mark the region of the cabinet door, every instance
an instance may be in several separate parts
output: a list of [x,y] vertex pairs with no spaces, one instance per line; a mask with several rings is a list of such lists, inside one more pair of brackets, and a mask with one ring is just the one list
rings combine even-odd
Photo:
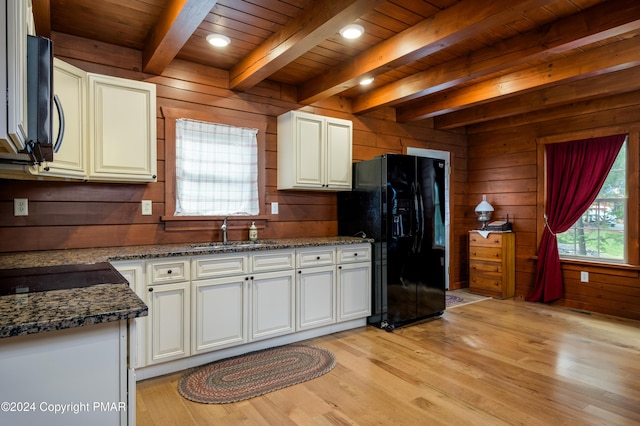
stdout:
[[338,322],[343,321],[370,316],[371,310],[371,264],[367,262],[339,265],[337,273],[338,277],[337,281],[338,291]]
[[294,270],[289,271],[255,274],[252,278],[252,326],[251,335],[252,341],[291,333],[295,331],[295,287]]
[[148,287],[147,302],[149,309],[149,322],[150,328],[148,346],[148,363],[153,364],[186,357],[190,355],[190,319],[189,315],[190,299],[190,282],[182,282],[181,283],[154,285]]
[[89,119],[90,145],[89,180],[95,180],[145,182],[152,182],[156,180],[156,102],[155,85],[148,83],[89,73]]
[[326,159],[325,157],[326,153],[324,139],[324,121],[322,117],[315,116],[311,114],[296,114],[295,120],[296,168],[296,184],[301,187],[314,188],[320,188],[324,186],[324,166]]
[[309,268],[303,270],[299,270],[296,279],[297,313],[297,331],[334,323],[336,320],[335,279],[335,267],[332,265],[323,267]]
[[247,343],[248,339],[249,301],[248,289],[249,283],[247,276],[199,280],[193,282],[192,309],[192,354],[202,353],[221,348]]
[[[54,91],[61,103],[64,112],[65,126],[63,141],[59,150],[54,156],[54,161],[39,167],[37,174],[45,176],[65,177],[83,179],[87,179],[87,172],[86,168],[87,156],[86,146],[88,138],[87,128],[86,105],[87,88],[86,83],[87,73],[82,70],[55,58],[53,79]],[[60,125],[58,119],[58,115],[54,113],[53,118],[54,139],[57,138]]]
[[[139,317],[130,321],[130,357],[131,363],[134,368],[140,368],[146,366],[146,325],[149,317]],[[144,269],[143,262],[132,261],[130,262],[113,262],[112,264],[116,269],[129,283],[129,285],[142,300],[146,299],[145,291],[146,289],[144,278]]]
[[23,1],[7,0],[2,2],[0,15],[3,25],[0,47],[2,55],[2,70],[0,74],[0,110],[1,114],[0,125],[0,151],[5,153],[14,154],[25,148],[27,139],[27,35],[28,31],[27,2]]
[[352,184],[352,123],[347,120],[340,120],[326,117],[326,144],[327,150],[326,163],[326,186],[330,189],[338,189],[351,190]]

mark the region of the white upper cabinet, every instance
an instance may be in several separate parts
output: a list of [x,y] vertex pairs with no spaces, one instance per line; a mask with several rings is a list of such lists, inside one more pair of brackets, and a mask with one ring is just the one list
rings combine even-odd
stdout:
[[[54,91],[63,107],[64,115],[64,133],[63,142],[58,152],[54,154],[54,161],[38,168],[36,174],[43,176],[51,176],[69,178],[88,179],[86,170],[88,131],[86,110],[87,98],[87,86],[86,81],[87,73],[80,69],[58,59],[54,57]],[[58,138],[58,133],[61,129],[58,114],[53,114],[54,141]],[[36,166],[32,166],[30,170],[34,170]]]
[[324,190],[329,191],[351,190],[352,150],[352,121],[328,117],[297,111],[291,111],[278,117],[278,189]]
[[[91,181],[126,182],[156,182],[157,155],[156,124],[156,93],[154,84],[90,73],[55,58],[54,63],[54,91],[60,100],[64,114],[64,136],[60,150],[54,154],[54,161],[30,168],[31,172],[43,177],[79,179]],[[54,114],[54,132],[59,129],[58,117]]]
[[89,115],[90,149],[89,176],[91,180],[152,182],[156,180],[156,100],[155,85],[148,83],[89,73]]
[[25,148],[27,139],[27,38],[30,23],[29,8],[30,2],[19,0],[0,0],[0,21],[3,27],[0,31],[0,154],[14,154]]

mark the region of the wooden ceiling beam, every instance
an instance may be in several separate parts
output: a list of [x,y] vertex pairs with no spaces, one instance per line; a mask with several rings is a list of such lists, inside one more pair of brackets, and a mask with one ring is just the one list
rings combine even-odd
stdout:
[[605,2],[586,10],[524,34],[518,35],[493,46],[481,49],[464,57],[458,58],[410,76],[356,97],[352,101],[352,113],[362,113],[384,106],[391,106],[441,91],[496,72],[541,59],[550,54],[555,54],[574,49],[634,30],[640,29],[640,3],[636,0],[622,0],[617,2],[615,9]]
[[37,35],[44,37],[51,38],[51,19],[50,0],[32,0],[32,8],[33,14],[36,30]]
[[253,86],[315,47],[320,43],[333,35],[346,25],[352,23],[382,2],[384,0],[327,0],[313,2],[311,7],[302,12],[281,29],[266,40],[233,67],[230,71],[230,88],[236,90],[246,90]]
[[[629,81],[640,81],[640,68],[635,67],[629,69],[594,77],[533,92],[511,98],[433,118],[435,129],[466,126],[467,134],[490,132],[501,128],[514,127],[545,121],[558,120],[571,115],[571,111],[575,108],[576,103],[582,103],[581,113],[596,112],[607,109],[600,99],[607,99],[611,96],[619,96],[630,99],[635,98],[627,106],[637,103],[637,86],[629,84]],[[633,93],[633,95],[621,96],[627,93]]]
[[171,0],[149,36],[142,51],[142,64],[144,72],[160,75],[169,63],[173,60],[180,50],[217,3],[217,0]]
[[397,121],[404,123],[441,115],[483,104],[507,97],[514,96],[555,84],[568,83],[573,81],[620,70],[640,65],[640,44],[636,38],[631,38],[567,57],[511,73],[460,89],[425,97],[418,103],[412,103],[397,109]]
[[514,0],[494,0],[485,3],[479,8],[475,0],[464,0],[446,9],[369,49],[365,52],[329,70],[299,87],[298,94],[298,101],[307,105],[339,93],[358,84],[362,77],[374,77],[395,68],[412,62],[467,39],[480,35],[492,27],[508,24],[525,15],[529,11],[542,7],[554,1],[552,0],[523,0],[514,5]]

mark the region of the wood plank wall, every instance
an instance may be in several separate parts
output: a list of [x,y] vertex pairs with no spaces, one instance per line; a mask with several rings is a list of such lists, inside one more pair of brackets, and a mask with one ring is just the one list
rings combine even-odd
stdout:
[[[520,117],[471,126],[468,129],[469,146],[468,151],[468,211],[485,194],[496,209],[496,217],[509,216],[513,222],[516,235],[516,297],[526,297],[533,289],[534,283],[538,240],[542,226],[538,200],[545,198],[538,195],[538,174],[543,168],[538,162],[543,160],[537,153],[536,139],[553,135],[602,131],[607,128],[636,128],[640,122],[640,92],[616,95],[594,101],[576,103],[566,107],[552,108]],[[557,303],[565,306],[640,320],[640,278],[637,265],[615,267],[563,262],[563,273],[566,296]],[[590,283],[580,283],[580,271],[589,271]],[[638,245],[637,234],[628,238],[631,249],[636,250]],[[630,158],[631,167],[636,167],[640,158]],[[640,206],[628,206],[631,211]]]
[[[157,85],[158,182],[150,184],[120,184],[0,180],[0,252],[211,241],[220,239],[218,225],[207,231],[167,232],[159,216],[164,210],[164,124],[160,110],[161,106],[208,111],[224,109],[227,115],[252,113],[268,119],[266,155],[266,208],[273,202],[279,202],[279,215],[272,217],[260,234],[260,238],[275,238],[317,236],[333,236],[337,234],[336,194],[298,191],[285,192],[276,190],[277,171],[276,162],[276,117],[286,111],[304,107],[295,102],[295,88],[267,82],[261,84],[245,93],[234,92],[228,89],[228,73],[224,71],[177,60],[160,76],[141,74],[141,52],[53,32],[56,56],[86,71],[132,79],[150,81]],[[324,115],[354,120],[354,161],[364,160],[386,152],[403,153],[408,146],[451,151],[453,167],[452,181],[454,209],[452,220],[453,235],[451,288],[459,288],[466,273],[466,251],[456,246],[456,241],[463,241],[467,231],[466,225],[457,226],[457,218],[464,217],[466,170],[466,135],[433,130],[431,120],[415,125],[397,125],[392,108],[362,116],[354,116],[349,113],[349,102],[337,97],[302,109]],[[13,198],[29,198],[29,215],[25,217],[13,217]],[[140,203],[142,199],[152,200],[154,216],[141,216]],[[245,230],[230,230],[230,239],[246,239]]]

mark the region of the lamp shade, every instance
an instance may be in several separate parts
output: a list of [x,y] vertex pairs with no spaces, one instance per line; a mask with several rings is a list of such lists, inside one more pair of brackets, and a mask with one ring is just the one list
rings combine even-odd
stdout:
[[481,202],[476,206],[475,211],[476,212],[493,212],[494,210],[493,206],[488,202],[486,200],[486,195],[483,195],[483,198]]

